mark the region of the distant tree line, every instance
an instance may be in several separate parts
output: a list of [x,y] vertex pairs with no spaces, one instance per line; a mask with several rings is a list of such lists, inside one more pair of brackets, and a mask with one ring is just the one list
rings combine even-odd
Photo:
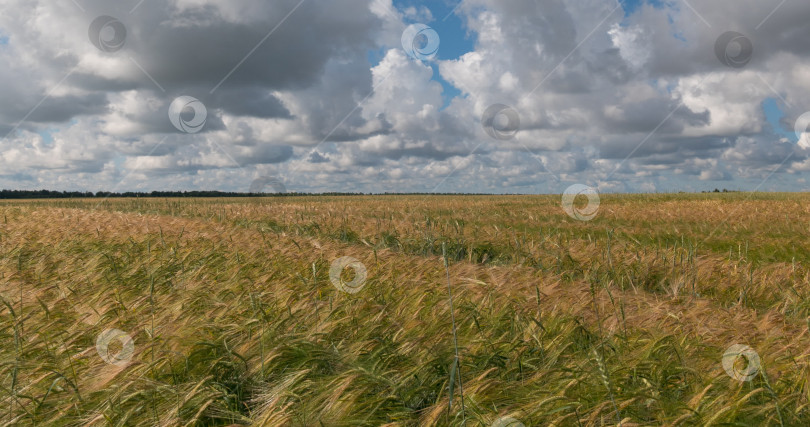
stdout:
[[245,193],[214,191],[163,191],[141,192],[110,192],[106,191],[92,192],[68,191],[36,190],[5,190],[0,190],[0,199],[53,199],[76,198],[157,198],[180,197],[195,197],[199,198],[208,197],[256,197],[279,196],[292,196],[299,195],[299,193]]
[[[104,191],[94,192],[38,190],[5,190],[0,190],[0,199],[56,199],[79,198],[218,198],[241,197],[281,197],[304,196],[355,196],[372,195],[395,196],[401,195],[424,196],[478,196],[493,195],[486,193],[388,193],[358,193],[341,192],[307,193],[288,192],[284,193],[263,193],[208,191],[163,191],[141,192],[110,192]],[[712,191],[702,191],[702,193],[729,193],[738,191],[724,189],[722,190],[716,189]],[[499,194],[505,196],[520,196],[525,194]]]
[[[5,190],[0,190],[0,199],[55,199],[78,198],[216,198],[239,197],[279,197],[302,196],[353,196],[370,195],[374,193],[354,193],[338,192],[316,193],[297,193],[293,192],[283,193],[250,193],[211,191],[163,191],[141,192],[109,192],[105,191],[93,192],[67,191],[37,190]],[[385,193],[382,195],[484,195],[481,193]]]
[[[738,191],[723,189],[722,191],[716,188],[715,188],[713,192],[716,193],[720,193],[720,192],[724,193],[733,192],[738,192]],[[713,191],[711,191],[702,191],[702,193],[709,193]]]

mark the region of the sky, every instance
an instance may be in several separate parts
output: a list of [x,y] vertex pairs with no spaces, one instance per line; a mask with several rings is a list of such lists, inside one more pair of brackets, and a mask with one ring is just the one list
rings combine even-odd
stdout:
[[0,188],[82,191],[199,190],[329,192],[448,192],[558,194],[579,183],[603,193],[703,191],[717,188],[742,191],[807,191],[810,169],[810,53],[810,2],[787,0],[460,0],[240,0],[0,0]]

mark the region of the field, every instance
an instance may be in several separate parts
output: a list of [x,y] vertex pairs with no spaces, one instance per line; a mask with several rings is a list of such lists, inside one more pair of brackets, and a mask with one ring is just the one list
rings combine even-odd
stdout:
[[[0,205],[0,425],[280,425],[299,426],[526,425],[810,425],[810,268],[810,194],[756,194],[730,193],[687,195],[603,195],[597,217],[581,222],[565,214],[558,196],[412,196],[278,197],[247,199],[145,199],[4,201]],[[730,358],[724,370],[724,353],[735,344],[749,346],[759,357]],[[331,265],[344,256],[358,260],[367,272],[348,268],[330,276]]]

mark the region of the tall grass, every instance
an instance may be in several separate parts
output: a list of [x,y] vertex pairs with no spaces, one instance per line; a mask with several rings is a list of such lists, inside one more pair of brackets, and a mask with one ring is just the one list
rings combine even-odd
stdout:
[[[403,425],[489,425],[507,415],[529,425],[808,425],[808,322],[810,303],[803,230],[810,214],[799,207],[807,195],[761,195],[748,200],[732,195],[604,196],[598,219],[587,223],[570,220],[551,197],[422,197],[292,198],[261,200],[107,200],[96,208],[97,201],[26,201],[0,204],[0,423],[15,425]],[[733,343],[749,344],[759,353],[763,367],[751,382],[739,382],[726,375],[721,364],[722,352]],[[95,351],[96,336],[109,327],[124,330],[135,339],[136,353],[127,366],[106,365]],[[340,256],[353,256],[367,265],[369,278],[361,293],[340,293],[329,281],[329,264]]]

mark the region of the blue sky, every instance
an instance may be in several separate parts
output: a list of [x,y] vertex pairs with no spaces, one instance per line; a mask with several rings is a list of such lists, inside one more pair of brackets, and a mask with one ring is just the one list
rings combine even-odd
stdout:
[[[454,0],[449,1],[445,0],[394,0],[393,5],[401,10],[411,7],[421,8],[426,7],[431,13],[434,19],[429,22],[424,22],[436,30],[441,36],[441,43],[437,59],[442,60],[454,60],[469,52],[475,51],[476,34],[467,28],[459,15],[454,12],[459,3]],[[787,138],[796,143],[797,139],[793,129],[786,129],[781,121],[784,115],[779,98],[772,97],[762,101],[762,109],[775,136]],[[664,0],[620,0],[626,19],[638,11],[641,6],[647,5],[660,9],[666,8],[667,4]],[[452,98],[462,94],[459,90],[442,78],[435,63],[431,64],[434,71],[434,80],[442,84],[444,90],[443,95],[446,107]],[[383,50],[369,55],[371,65],[376,66],[382,57]],[[673,37],[682,40],[681,35],[673,35]],[[413,19],[406,23],[417,23]]]
[[619,0],[625,13],[625,16],[628,16],[636,12],[639,7],[645,4],[651,5],[658,8],[663,8],[666,2],[662,0],[650,0],[646,1],[640,0]]
[[[475,39],[476,35],[465,28],[464,23],[458,14],[454,13],[457,3],[453,3],[442,0],[434,1],[396,0],[392,3],[398,10],[404,10],[410,7],[428,7],[434,19],[429,22],[418,22],[414,20],[407,20],[407,24],[422,23],[428,25],[441,35],[441,43],[436,58],[440,60],[446,60],[459,59],[463,54],[474,51]],[[430,64],[434,70],[434,80],[442,84],[443,92],[444,108],[448,105],[452,98],[462,94],[459,90],[442,78],[435,63]],[[371,62],[376,66],[381,56],[376,57],[377,62]]]

